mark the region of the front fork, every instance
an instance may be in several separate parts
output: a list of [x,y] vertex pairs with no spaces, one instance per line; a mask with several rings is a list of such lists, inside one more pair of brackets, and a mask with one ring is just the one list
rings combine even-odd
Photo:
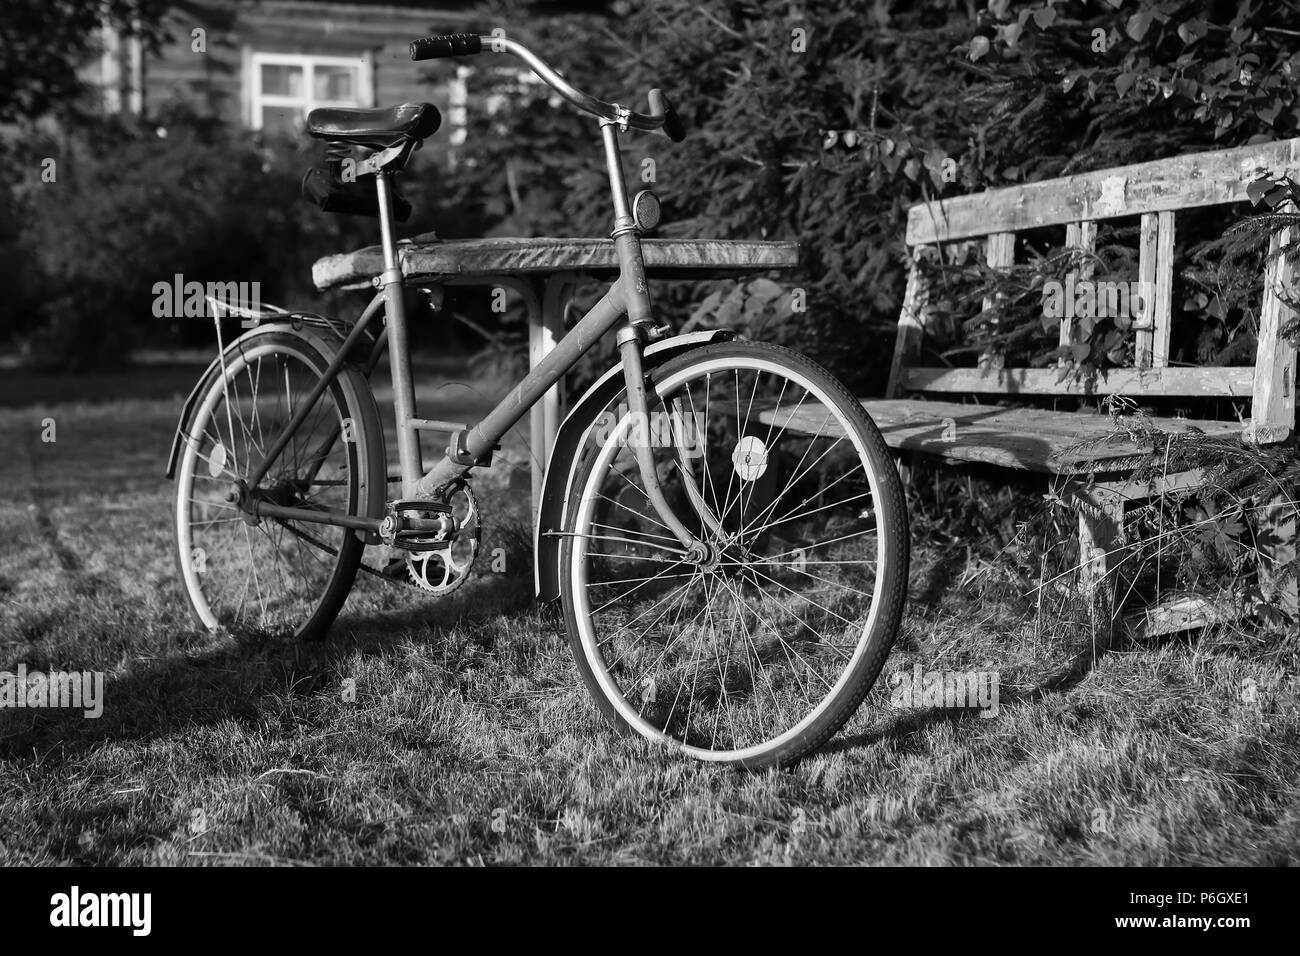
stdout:
[[[615,214],[614,228],[611,234],[617,252],[628,323],[619,333],[617,341],[624,372],[628,408],[635,428],[637,423],[649,424],[648,407],[642,353],[646,332],[654,323],[638,229],[629,208],[617,137],[617,122],[605,120],[600,123]],[[648,499],[661,520],[684,547],[687,561],[699,563],[707,558],[708,549],[680,520],[667,502],[660,483],[650,442],[646,438],[646,429],[642,428],[633,441],[638,466]],[[688,468],[682,467],[685,452],[680,446],[683,436],[677,436],[677,462],[687,488],[693,488],[694,480]],[[697,493],[690,496],[703,504],[702,496]]]
[[[679,519],[667,501],[660,482],[653,453],[652,442],[648,440],[649,416],[646,382],[642,360],[642,327],[630,323],[619,333],[618,344],[624,372],[628,412],[632,423],[632,442],[638,467],[649,502],[661,520],[685,549],[685,560],[699,564],[708,558],[708,548]],[[686,450],[682,446],[685,436],[675,434],[676,464],[691,500],[708,523],[715,524],[686,462]]]

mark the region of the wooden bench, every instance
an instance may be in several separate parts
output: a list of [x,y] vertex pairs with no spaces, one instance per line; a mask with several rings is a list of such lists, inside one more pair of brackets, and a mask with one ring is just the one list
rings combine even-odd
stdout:
[[[578,282],[588,277],[612,282],[619,272],[613,240],[588,238],[504,238],[441,240],[430,234],[402,240],[397,247],[406,284],[428,288],[443,285],[500,286],[520,295],[528,315],[530,364],[535,367],[564,333],[564,316]],[[797,243],[768,241],[643,239],[641,244],[648,278],[731,278],[796,266],[799,257]],[[367,288],[384,270],[382,248],[375,246],[319,259],[313,266],[313,281],[319,289]],[[561,420],[562,389],[557,385],[532,409],[530,437],[533,509],[538,509],[546,463]]]
[[[1264,175],[1300,177],[1300,139],[1178,157],[924,203],[910,209],[906,237],[913,264],[902,307],[886,399],[863,402],[894,449],[957,464],[989,464],[1058,478],[1066,494],[1084,499],[1093,505],[1079,520],[1083,586],[1092,588],[1107,580],[1122,541],[1124,505],[1169,489],[1196,484],[1199,476],[1189,472],[1139,486],[1125,480],[1122,468],[1090,467],[1091,476],[1080,474],[1082,460],[1103,454],[1116,462],[1143,449],[1114,443],[1080,452],[1077,444],[1112,431],[1108,415],[1007,406],[1026,397],[1126,395],[1137,400],[1154,397],[1230,397],[1251,403],[1248,422],[1153,418],[1154,426],[1173,432],[1193,426],[1212,435],[1237,436],[1265,445],[1289,440],[1295,428],[1296,351],[1278,333],[1292,315],[1277,294],[1292,282],[1292,264],[1278,256],[1268,260],[1254,367],[1173,367],[1169,356],[1176,217],[1180,210],[1242,202],[1249,184]],[[1135,364],[1089,380],[1067,374],[1068,368],[1005,368],[998,356],[985,354],[975,368],[953,368],[926,362],[927,282],[918,257],[943,253],[944,244],[978,242],[989,267],[1008,267],[1016,261],[1017,233],[1049,226],[1062,231],[1065,247],[1090,252],[1097,237],[1097,221],[1140,216],[1138,281],[1155,290],[1153,307],[1135,324]],[[1184,600],[1179,611],[1156,607],[1140,622],[1148,633],[1205,623],[1211,611],[1189,614]],[[1278,505],[1273,531],[1281,543],[1271,556],[1277,567],[1294,558],[1295,508]],[[1072,322],[1061,321],[1060,345],[1074,344],[1078,333]],[[1294,580],[1278,596],[1293,613],[1297,607]],[[1274,238],[1273,251],[1290,235]],[[1111,598],[1100,588],[1106,607]]]

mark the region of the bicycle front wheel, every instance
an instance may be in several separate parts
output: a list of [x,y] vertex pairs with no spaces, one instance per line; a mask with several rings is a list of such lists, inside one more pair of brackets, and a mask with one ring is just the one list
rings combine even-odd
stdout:
[[[304,519],[251,517],[229,500],[232,487],[247,480],[269,453],[276,438],[325,373],[330,358],[312,337],[287,330],[250,335],[205,381],[187,431],[178,468],[175,513],[176,560],[187,598],[198,621],[208,629],[310,640],[323,637],[339,611],[354,580],[365,544],[362,532]],[[354,516],[376,514],[386,492],[382,432],[374,400],[363,374],[347,365],[326,388],[251,494],[273,505]]]
[[[565,523],[560,576],[570,640],[583,680],[609,721],[704,760],[755,768],[789,763],[825,742],[848,720],[871,688],[896,635],[904,603],[909,548],[903,490],[887,447],[863,408],[827,371],[796,352],[760,343],[736,342],[703,347],[666,364],[651,375],[649,420],[638,422],[616,398],[590,432],[578,461]],[[704,560],[691,560],[651,505],[636,460],[637,444],[649,446],[665,496],[679,519],[708,547]]]

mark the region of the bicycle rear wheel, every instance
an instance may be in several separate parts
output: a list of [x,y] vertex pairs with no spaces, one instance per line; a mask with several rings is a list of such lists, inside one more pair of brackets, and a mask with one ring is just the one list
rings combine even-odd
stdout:
[[[593,428],[578,459],[563,531],[561,582],[569,638],[582,676],[603,714],[613,723],[704,760],[755,768],[790,763],[831,737],[855,711],[876,680],[897,631],[904,603],[908,558],[908,533],[903,491],[886,445],[863,408],[827,371],[799,354],[766,344],[735,342],[704,346],[651,373],[650,421],[637,423],[615,398],[601,427]],[[705,561],[693,563],[650,505],[636,461],[636,443],[650,445],[661,484],[678,518],[709,547]]]
[[[228,499],[229,491],[261,464],[278,434],[326,371],[330,358],[316,338],[286,330],[252,335],[213,372],[204,386],[189,424],[178,469],[175,508],[175,556],[187,598],[198,621],[208,629],[313,640],[322,638],[338,613],[355,578],[365,544],[362,532],[304,520],[251,518]],[[320,397],[253,493],[276,505],[363,516],[381,513],[386,490],[382,430],[369,384],[358,370],[347,365]]]

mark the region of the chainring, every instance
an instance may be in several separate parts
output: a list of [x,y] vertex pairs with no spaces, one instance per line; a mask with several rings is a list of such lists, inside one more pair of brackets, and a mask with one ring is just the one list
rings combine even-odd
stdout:
[[476,560],[480,541],[482,523],[478,500],[467,483],[461,482],[448,494],[446,501],[456,519],[458,530],[446,540],[430,539],[425,547],[409,552],[405,559],[408,575],[412,584],[425,592],[440,595],[449,594],[463,585],[468,578]]

